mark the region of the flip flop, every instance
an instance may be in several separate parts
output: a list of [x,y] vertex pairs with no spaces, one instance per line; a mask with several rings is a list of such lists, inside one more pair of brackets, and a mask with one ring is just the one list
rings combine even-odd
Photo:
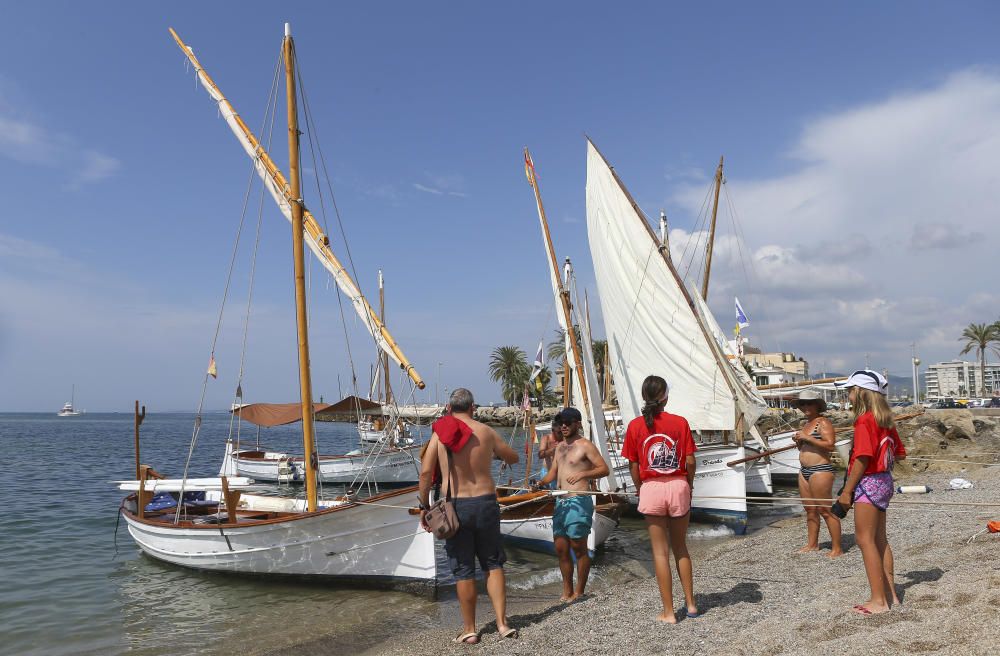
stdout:
[[[454,643],[471,645],[478,644],[479,640],[479,634],[475,632],[471,632],[462,634],[451,640]],[[470,638],[475,638],[475,641],[470,641]]]
[[688,618],[695,619],[701,617],[703,614],[703,612],[695,612],[693,613],[689,611],[686,612],[686,617]]
[[863,616],[874,615],[875,613],[862,605],[855,605],[852,609],[852,611]]
[[515,628],[509,628],[505,631],[500,633],[500,637],[504,639],[509,639],[507,638],[514,639],[519,638],[519,631]]

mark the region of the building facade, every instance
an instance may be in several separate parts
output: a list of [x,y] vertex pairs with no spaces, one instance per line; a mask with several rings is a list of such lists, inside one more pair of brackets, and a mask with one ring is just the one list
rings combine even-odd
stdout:
[[[930,398],[951,397],[978,397],[980,393],[979,377],[980,373],[978,362],[969,362],[956,360],[929,365],[926,374],[926,396]],[[985,396],[990,396],[995,392],[1000,391],[1000,364],[986,363],[985,368]]]

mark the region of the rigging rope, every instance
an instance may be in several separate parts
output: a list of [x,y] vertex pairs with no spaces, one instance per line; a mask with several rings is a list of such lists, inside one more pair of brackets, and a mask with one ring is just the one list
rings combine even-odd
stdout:
[[[225,306],[227,301],[241,236],[253,183],[256,173],[255,167],[256,159],[252,159],[249,169],[247,188],[245,193],[239,222],[228,269],[225,286],[211,345],[210,363],[214,363],[214,356],[223,319]],[[210,374],[207,369],[203,379],[202,388],[197,408],[189,450],[184,467],[181,486],[178,497],[179,501],[174,521],[175,525],[179,522],[183,503],[183,495],[190,464],[200,431],[205,397]]]

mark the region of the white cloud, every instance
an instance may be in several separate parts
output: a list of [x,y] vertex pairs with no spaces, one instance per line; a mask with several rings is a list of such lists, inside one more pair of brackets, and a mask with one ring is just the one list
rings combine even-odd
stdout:
[[101,181],[114,174],[120,167],[120,162],[115,158],[99,151],[82,145],[73,137],[48,128],[36,122],[20,116],[10,97],[15,94],[10,85],[0,80],[0,133],[0,154],[19,163],[61,170],[68,177],[62,188],[74,192],[87,185]]
[[459,174],[437,174],[425,173],[428,184],[414,183],[411,185],[417,190],[434,195],[445,195],[463,198],[467,197],[467,193],[463,192],[464,182],[464,177]]
[[[752,328],[763,340],[814,360],[857,362],[869,351],[873,365],[907,372],[910,342],[917,341],[926,361],[957,357],[960,328],[971,322],[992,321],[1000,317],[1000,305],[986,305],[975,295],[993,286],[1000,214],[1000,74],[982,70],[961,71],[928,88],[908,91],[807,121],[798,139],[786,149],[791,167],[787,173],[768,178],[750,179],[735,161],[728,166],[725,193],[734,201],[749,246],[741,259],[736,240],[723,235],[717,242],[710,299],[720,318],[730,316],[731,294],[738,293],[749,313],[766,317]],[[696,217],[702,209],[707,181],[676,184],[671,204]],[[700,236],[672,229],[672,253],[679,258],[689,240]],[[724,232],[729,217],[719,223]]]
[[413,183],[413,187],[418,190],[423,192],[432,194],[437,195],[443,195],[444,192],[442,190],[426,186],[422,184],[418,183]]

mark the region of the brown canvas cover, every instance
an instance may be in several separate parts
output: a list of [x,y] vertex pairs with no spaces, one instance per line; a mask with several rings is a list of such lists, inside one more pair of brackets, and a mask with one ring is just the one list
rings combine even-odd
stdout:
[[[246,405],[234,411],[241,419],[260,426],[269,427],[294,423],[302,420],[301,403],[285,403],[281,404],[267,403],[255,403]],[[313,403],[313,414],[328,410],[332,404],[320,403]]]
[[359,408],[362,413],[373,410],[381,410],[381,404],[377,402],[351,395],[334,404],[327,406],[323,411],[330,413],[355,413]]

